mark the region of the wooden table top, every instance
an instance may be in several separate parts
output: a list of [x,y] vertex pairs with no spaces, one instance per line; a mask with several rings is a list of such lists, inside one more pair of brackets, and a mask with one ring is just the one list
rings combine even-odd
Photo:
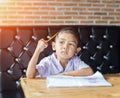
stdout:
[[75,87],[69,88],[47,88],[46,83],[46,79],[33,79],[21,78],[21,85],[26,98],[120,98],[120,74],[108,74],[110,75],[105,75],[105,77],[107,80],[108,81],[112,84],[112,87],[79,87],[77,88],[78,87],[73,88]]

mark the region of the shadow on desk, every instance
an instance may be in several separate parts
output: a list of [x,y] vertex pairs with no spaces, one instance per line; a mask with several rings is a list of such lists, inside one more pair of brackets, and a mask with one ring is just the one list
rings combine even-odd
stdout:
[[20,90],[13,90],[0,92],[0,98],[25,98],[24,94],[22,90],[23,89],[18,89]]

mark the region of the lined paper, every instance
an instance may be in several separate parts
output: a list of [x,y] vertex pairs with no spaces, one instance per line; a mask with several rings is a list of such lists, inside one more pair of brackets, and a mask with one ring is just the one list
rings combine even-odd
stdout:
[[67,76],[63,75],[49,76],[45,79],[47,79],[47,87],[75,87],[90,86],[112,86],[112,84],[107,81],[102,74],[98,71],[96,73],[90,76]]

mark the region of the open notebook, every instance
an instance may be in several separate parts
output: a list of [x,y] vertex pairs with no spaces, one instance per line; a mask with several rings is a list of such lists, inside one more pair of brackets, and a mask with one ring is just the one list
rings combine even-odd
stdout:
[[102,74],[98,71],[96,73],[90,76],[74,76],[76,77],[72,76],[68,76],[60,75],[53,76],[49,76],[46,78],[47,82],[47,87],[74,87],[89,86],[111,86],[113,85],[106,80],[105,79]]

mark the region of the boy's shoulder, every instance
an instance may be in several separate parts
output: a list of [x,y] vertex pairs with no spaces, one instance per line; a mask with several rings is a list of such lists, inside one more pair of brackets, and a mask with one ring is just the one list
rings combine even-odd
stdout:
[[80,57],[75,55],[75,57],[74,55],[71,59],[71,61],[78,62],[76,61],[81,61]]
[[74,59],[80,59],[80,57],[76,55],[75,55],[71,58]]

